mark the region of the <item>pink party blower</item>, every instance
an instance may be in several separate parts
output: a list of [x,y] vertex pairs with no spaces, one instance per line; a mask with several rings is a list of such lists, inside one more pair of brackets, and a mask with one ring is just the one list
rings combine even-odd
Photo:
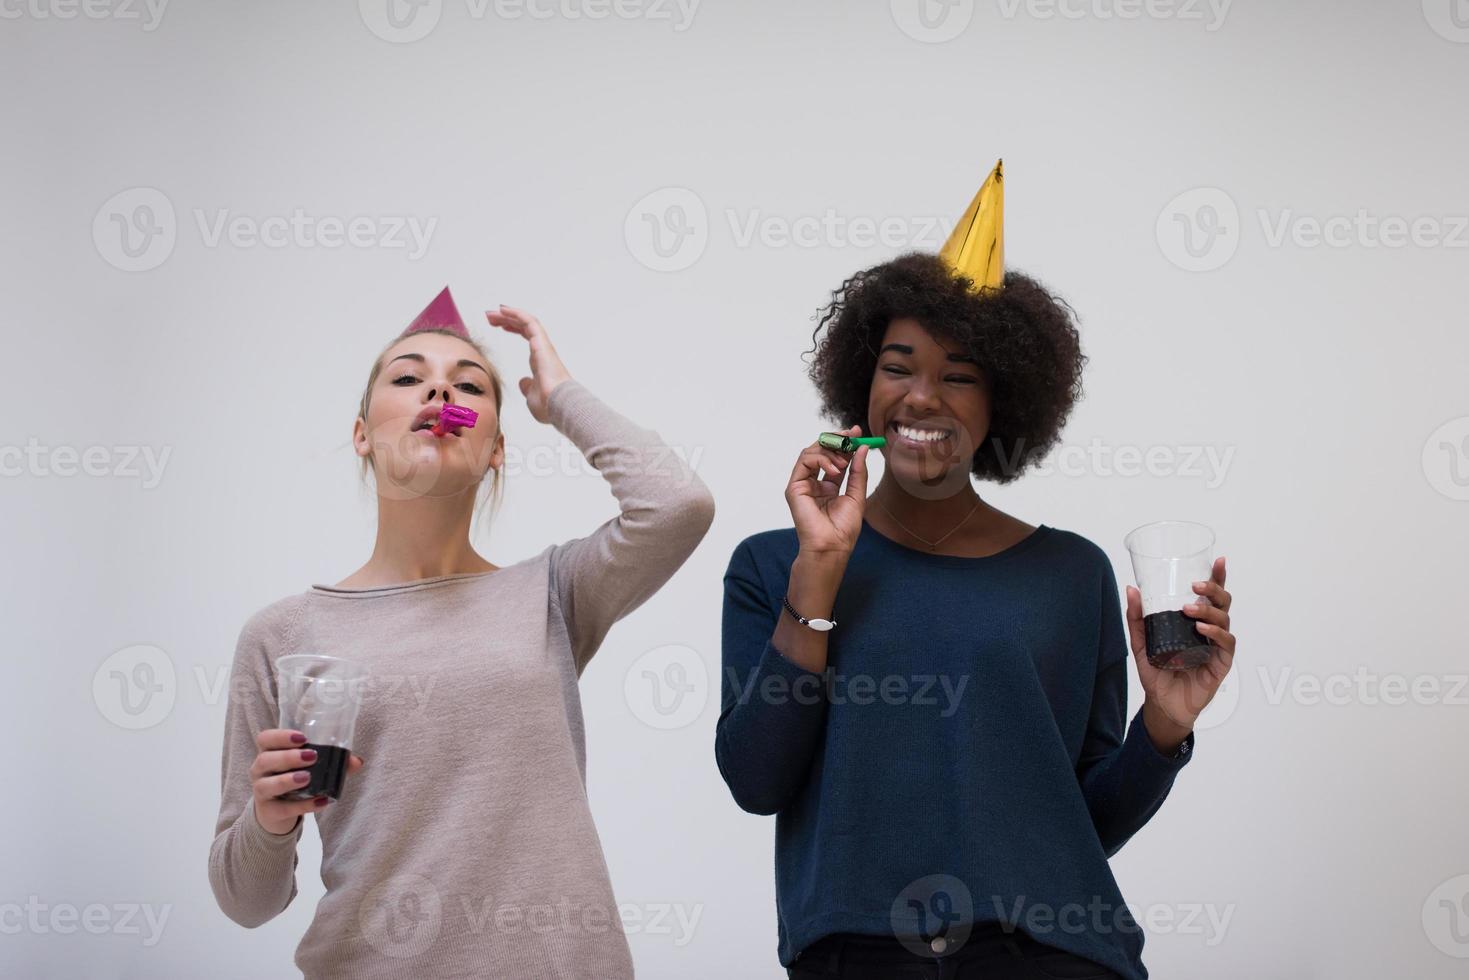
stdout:
[[432,428],[433,435],[442,437],[459,428],[472,428],[477,421],[478,413],[473,410],[453,405],[446,405],[442,409],[437,422]]

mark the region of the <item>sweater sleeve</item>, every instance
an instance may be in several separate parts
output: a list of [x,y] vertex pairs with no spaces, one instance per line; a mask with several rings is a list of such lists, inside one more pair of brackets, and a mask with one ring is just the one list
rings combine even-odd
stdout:
[[255,818],[250,770],[258,751],[255,740],[259,731],[278,726],[276,686],[269,653],[284,641],[280,621],[282,610],[277,606],[261,610],[249,619],[240,633],[231,671],[222,760],[221,803],[209,859],[209,879],[220,909],[233,921],[252,929],[281,913],[297,894],[295,871],[298,859],[296,846],[304,827],[300,817],[291,832],[280,836],[264,829]]
[[1123,733],[1127,694],[1127,664],[1131,655],[1120,610],[1115,575],[1104,555],[1102,563],[1100,664],[1094,684],[1090,716],[1077,770],[1086,803],[1107,857],[1112,857],[1154,815],[1168,795],[1175,777],[1192,756],[1194,733],[1188,733],[1177,758],[1169,758],[1158,751],[1148,735],[1140,707]]
[[572,442],[608,482],[621,511],[588,535],[553,546],[550,556],[552,590],[566,625],[579,675],[596,652],[611,626],[650,598],[686,561],[713,523],[714,498],[701,478],[652,430],[641,428],[606,405],[581,383],[570,378],[554,388],[546,404],[549,422]]
[[722,623],[722,686],[721,713],[716,725],[715,762],[739,807],[755,814],[776,814],[794,798],[805,779],[824,732],[827,704],[823,675],[801,667],[783,655],[771,641],[781,610],[780,597],[772,593],[761,579],[747,540],[736,548],[725,575]]

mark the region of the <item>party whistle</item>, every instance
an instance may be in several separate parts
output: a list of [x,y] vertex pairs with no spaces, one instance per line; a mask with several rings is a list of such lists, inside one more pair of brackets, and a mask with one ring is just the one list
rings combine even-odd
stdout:
[[878,436],[868,437],[852,437],[832,432],[822,432],[818,438],[818,444],[823,448],[830,449],[844,453],[854,453],[859,446],[882,447],[886,442],[885,437]]
[[432,428],[433,435],[443,436],[460,427],[472,428],[477,420],[478,413],[473,410],[453,405],[446,405],[442,409],[437,422]]

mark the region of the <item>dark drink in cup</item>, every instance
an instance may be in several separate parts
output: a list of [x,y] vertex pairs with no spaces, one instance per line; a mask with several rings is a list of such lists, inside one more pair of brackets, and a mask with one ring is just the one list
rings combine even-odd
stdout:
[[1213,531],[1202,524],[1178,521],[1165,521],[1142,526],[1129,533],[1125,539],[1142,599],[1147,659],[1152,666],[1162,669],[1189,669],[1206,663],[1213,652],[1211,642],[1197,628],[1197,620],[1181,610],[1184,605],[1195,602],[1207,604],[1208,600],[1192,590],[1193,581],[1208,581],[1212,574]]
[[350,757],[349,749],[336,746],[307,743],[304,748],[314,749],[317,753],[317,757],[307,770],[311,777],[310,781],[305,787],[293,792],[301,795],[294,798],[306,799],[324,795],[337,800],[340,796]]
[[1169,610],[1144,616],[1147,658],[1153,666],[1165,669],[1186,669],[1206,663],[1210,656],[1209,640],[1198,631],[1195,620],[1182,612]]
[[315,749],[317,756],[306,770],[311,778],[307,784],[281,795],[279,799],[304,800],[324,795],[334,799],[340,798],[350,757],[355,725],[367,676],[359,664],[331,656],[301,654],[279,658],[277,665],[280,711],[279,728],[303,732],[308,738],[303,748]]

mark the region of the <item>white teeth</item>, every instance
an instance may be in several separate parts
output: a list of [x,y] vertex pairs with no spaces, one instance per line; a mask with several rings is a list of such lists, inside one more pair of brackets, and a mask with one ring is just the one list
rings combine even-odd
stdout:
[[936,442],[946,437],[948,432],[928,429],[915,429],[899,424],[895,424],[896,431],[902,436],[908,439],[919,442]]

